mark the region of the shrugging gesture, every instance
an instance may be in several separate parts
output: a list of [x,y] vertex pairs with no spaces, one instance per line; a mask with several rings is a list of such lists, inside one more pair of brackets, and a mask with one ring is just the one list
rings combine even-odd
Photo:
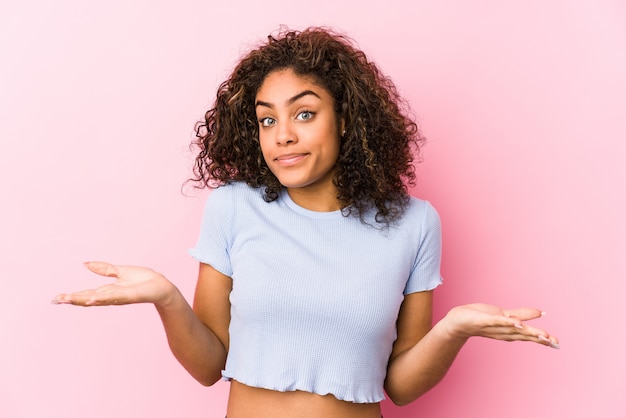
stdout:
[[172,352],[192,376],[207,386],[222,378],[231,381],[227,417],[306,417],[379,418],[385,393],[397,405],[412,402],[440,381],[467,340],[475,336],[507,341],[528,341],[558,348],[558,340],[544,330],[526,324],[543,313],[534,307],[509,310],[486,304],[471,304],[454,308],[432,327],[433,290],[440,284],[441,232],[439,216],[431,204],[407,193],[416,180],[415,167],[424,140],[406,100],[402,99],[392,81],[347,37],[323,28],[310,28],[303,31],[283,30],[244,56],[219,88],[214,103],[196,128],[193,184],[214,189],[208,196],[197,245],[190,253],[201,264],[192,308],[177,288],[161,274],[147,268],[95,262],[85,263],[90,272],[115,279],[108,285],[55,297],[52,303],[90,306],[153,303],[161,317]]

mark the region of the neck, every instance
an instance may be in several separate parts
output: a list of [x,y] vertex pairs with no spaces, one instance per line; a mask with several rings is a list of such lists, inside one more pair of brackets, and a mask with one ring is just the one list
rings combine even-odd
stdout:
[[293,202],[299,206],[312,211],[321,212],[330,212],[342,209],[341,208],[341,203],[337,198],[337,191],[333,186],[332,190],[328,189],[316,190],[309,190],[305,188],[286,188],[289,195]]

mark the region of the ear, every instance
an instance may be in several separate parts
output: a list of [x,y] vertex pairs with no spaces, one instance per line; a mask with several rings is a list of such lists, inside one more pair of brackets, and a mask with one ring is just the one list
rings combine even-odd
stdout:
[[339,128],[340,136],[343,138],[346,132],[346,124],[345,119],[344,117],[340,117],[339,122]]

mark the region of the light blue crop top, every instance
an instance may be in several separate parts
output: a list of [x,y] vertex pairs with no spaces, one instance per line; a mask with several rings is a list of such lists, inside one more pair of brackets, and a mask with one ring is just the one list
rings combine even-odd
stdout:
[[441,239],[439,216],[428,202],[413,197],[403,219],[385,230],[364,224],[356,217],[345,217],[339,212],[314,212],[296,205],[284,190],[275,202],[265,202],[262,197],[263,189],[254,189],[242,183],[233,183],[212,191],[207,199],[199,240],[189,254],[233,279],[231,296],[230,346],[223,377],[227,380],[234,379],[246,385],[280,391],[302,390],[322,395],[331,394],[341,400],[362,403],[379,402],[385,398],[383,386],[388,361],[396,335],[396,321],[404,294],[433,289],[442,282],[440,274]]

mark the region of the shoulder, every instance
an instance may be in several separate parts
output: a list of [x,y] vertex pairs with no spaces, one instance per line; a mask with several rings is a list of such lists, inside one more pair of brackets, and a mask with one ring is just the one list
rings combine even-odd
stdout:
[[230,222],[240,223],[244,225],[248,225],[252,222],[257,221],[263,222],[265,217],[280,216],[285,211],[284,204],[281,199],[269,202],[264,198],[265,192],[264,187],[252,187],[243,182],[232,182],[218,187],[210,192],[205,204],[205,213],[215,214]]
[[404,215],[402,218],[402,222],[416,223],[414,222],[419,221],[424,224],[433,223],[440,223],[439,214],[433,205],[428,201],[414,196],[410,196],[410,199]]
[[[225,184],[211,190],[206,198],[204,206],[204,216],[206,220],[212,217],[226,218],[230,219],[235,209],[241,206],[240,201],[251,200],[246,197],[256,190],[243,183],[237,182]],[[262,201],[262,196],[258,198]]]
[[235,202],[240,202],[249,201],[253,202],[257,201],[264,202],[263,195],[263,188],[254,188],[243,182],[232,182],[220,186],[212,190],[207,197],[207,205],[214,207],[233,206]]
[[424,240],[435,239],[439,240],[441,235],[441,220],[437,211],[433,205],[429,201],[411,196],[407,207],[404,214],[398,223],[398,229],[406,232],[410,238],[422,243]]
[[210,193],[211,198],[218,198],[232,196],[240,196],[257,195],[262,197],[263,193],[263,187],[255,188],[250,186],[243,182],[238,181],[236,182],[232,182],[221,185],[212,190]]

